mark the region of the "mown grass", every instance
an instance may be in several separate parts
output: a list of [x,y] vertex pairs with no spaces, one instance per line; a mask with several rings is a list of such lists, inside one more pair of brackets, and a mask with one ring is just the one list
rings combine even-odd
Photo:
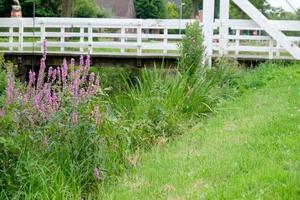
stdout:
[[240,81],[239,87],[245,94],[238,98],[218,106],[218,112],[211,118],[202,122],[191,130],[185,135],[176,139],[169,144],[156,147],[150,153],[140,153],[140,160],[135,168],[120,178],[117,184],[111,183],[103,190],[99,198],[104,199],[300,199],[300,150],[299,146],[300,136],[300,73],[299,64],[295,64],[285,68],[271,63],[245,75]]

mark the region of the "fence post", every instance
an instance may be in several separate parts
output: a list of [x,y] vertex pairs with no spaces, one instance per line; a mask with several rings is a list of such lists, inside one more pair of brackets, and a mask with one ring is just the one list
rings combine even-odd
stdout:
[[93,43],[92,45],[93,41],[93,31],[92,24],[93,23],[89,22],[88,27],[88,47],[89,45],[88,50],[91,55],[93,52]]
[[[84,26],[81,26],[80,29],[80,43],[83,44],[84,42],[84,34],[85,36]],[[82,47],[80,47],[80,52],[83,53],[84,52],[84,48]]]
[[166,26],[164,29],[164,38],[163,42],[164,44],[164,48],[163,53],[166,54],[168,53],[168,51],[166,47],[168,44],[168,29]]
[[10,26],[9,29],[9,36],[10,34],[9,39],[9,51],[12,52],[13,50],[13,35],[14,29],[13,31],[13,26]]
[[239,39],[240,35],[240,31],[238,28],[236,31],[236,49],[235,54],[237,58],[239,54],[239,50],[238,49],[240,45],[240,40]]
[[269,52],[269,59],[273,59],[274,57],[274,41],[272,37],[270,37],[269,44],[269,49],[270,47]]
[[125,47],[124,49],[125,44],[126,30],[127,29],[123,26],[121,29],[121,52],[122,54],[125,53]]
[[41,36],[40,40],[41,44],[41,51],[43,54],[44,50],[43,45],[42,45],[46,38],[45,34],[46,30],[44,21],[42,19],[41,24],[41,29],[40,27]]
[[64,49],[65,41],[65,28],[63,25],[61,28],[61,37],[60,41],[62,46],[60,49],[61,52],[64,52],[65,48]]
[[203,25],[204,39],[204,43],[206,51],[206,58],[205,58],[209,68],[211,68],[212,64],[213,45],[213,32],[214,14],[215,0],[204,0],[203,3],[203,7],[204,11],[203,16],[203,20],[204,24]]
[[221,56],[223,56],[227,54],[228,38],[229,31],[229,27],[228,23],[229,21],[229,15],[230,1],[228,0],[221,0],[220,3],[220,52]]
[[19,22],[20,23],[19,26],[19,52],[22,52],[23,50],[24,34],[23,19],[21,18]]
[[142,54],[142,21],[139,20],[138,22],[137,29],[137,43],[138,47],[137,52],[140,57]]

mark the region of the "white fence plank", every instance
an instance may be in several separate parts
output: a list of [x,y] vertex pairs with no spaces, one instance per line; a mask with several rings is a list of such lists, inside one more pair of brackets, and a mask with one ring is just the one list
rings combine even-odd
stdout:
[[220,21],[221,19],[220,28],[220,52],[221,56],[223,56],[227,54],[228,36],[229,28],[228,24],[229,20],[229,15],[230,1],[228,0],[224,0],[220,1]]
[[204,0],[203,3],[204,12],[203,15],[203,21],[204,23],[203,28],[205,45],[206,53],[206,58],[208,66],[211,67],[212,65],[212,58],[213,50],[212,46],[213,40],[213,33],[214,13],[215,1],[213,0]]

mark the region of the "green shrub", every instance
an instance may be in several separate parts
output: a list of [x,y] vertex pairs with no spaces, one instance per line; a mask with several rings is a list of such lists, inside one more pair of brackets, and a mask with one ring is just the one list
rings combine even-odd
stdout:
[[176,4],[173,2],[168,2],[166,5],[167,14],[167,18],[172,19],[179,19],[179,14]]
[[166,17],[166,5],[164,0],[134,0],[134,4],[137,18],[148,19],[148,18],[153,19],[162,19]]
[[93,0],[77,0],[74,2],[73,11],[73,15],[74,17],[91,18],[101,18],[110,17],[111,15],[112,14],[97,5],[97,3]]
[[182,3],[186,4],[183,6],[183,18],[186,19],[191,19],[193,15],[193,0],[182,0]]
[[185,34],[182,41],[180,45],[180,56],[181,54],[179,65],[181,70],[187,71],[191,74],[195,73],[200,67],[201,65],[202,59],[204,54],[203,39],[201,35],[201,28],[199,23],[198,22],[194,22],[186,27]]

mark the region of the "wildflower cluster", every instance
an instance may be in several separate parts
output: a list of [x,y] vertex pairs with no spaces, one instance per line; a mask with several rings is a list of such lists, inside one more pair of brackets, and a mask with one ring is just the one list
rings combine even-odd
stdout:
[[[70,65],[65,58],[63,64],[58,68],[50,67],[47,72],[46,68],[47,48],[46,41],[42,44],[44,49],[43,56],[40,61],[40,67],[38,75],[31,69],[29,73],[29,80],[26,88],[22,90],[15,87],[14,75],[12,70],[8,70],[8,83],[6,91],[6,105],[16,105],[18,108],[19,114],[28,119],[32,123],[37,123],[49,120],[51,117],[67,104],[71,105],[72,109],[72,116],[74,125],[78,126],[78,119],[77,108],[79,104],[85,102],[89,98],[95,95],[100,89],[100,76],[95,77],[94,73],[89,74],[90,66],[90,56],[88,55],[85,60],[83,56],[80,57],[79,69],[75,69],[75,60],[71,59]],[[95,110],[96,123],[99,123],[98,114],[98,107]]]

